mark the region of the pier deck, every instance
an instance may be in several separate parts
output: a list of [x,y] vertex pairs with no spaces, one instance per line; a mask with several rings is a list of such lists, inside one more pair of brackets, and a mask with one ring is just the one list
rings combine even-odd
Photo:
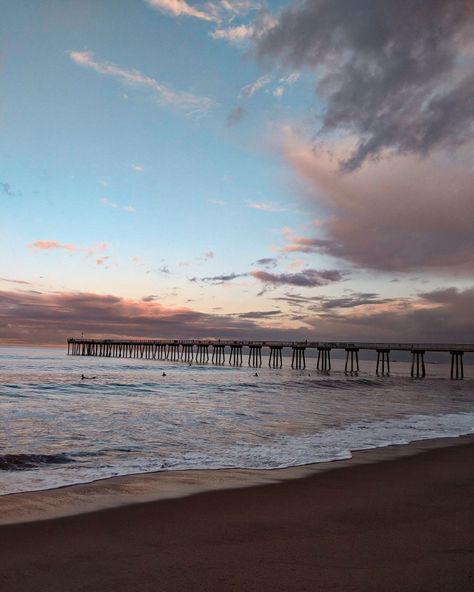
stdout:
[[248,366],[259,368],[262,364],[262,349],[268,350],[269,361],[268,365],[273,368],[281,368],[283,363],[282,352],[284,348],[292,351],[291,368],[302,369],[306,367],[305,350],[314,350],[318,352],[317,363],[317,371],[328,373],[331,369],[331,350],[346,350],[345,372],[352,374],[359,372],[359,350],[375,351],[377,355],[376,375],[385,375],[390,373],[390,359],[389,355],[391,351],[406,351],[412,354],[411,376],[422,379],[426,374],[424,355],[428,352],[442,352],[449,353],[451,357],[451,379],[464,379],[463,356],[465,352],[474,352],[474,344],[403,343],[335,342],[316,342],[233,340],[210,339],[206,340],[190,339],[142,339],[132,340],[68,338],[68,355],[151,359],[190,362],[201,364],[209,363],[211,350],[211,364],[220,365],[226,364],[226,347],[229,351],[228,364],[235,366],[242,365],[243,360],[242,353],[243,348],[248,349]]

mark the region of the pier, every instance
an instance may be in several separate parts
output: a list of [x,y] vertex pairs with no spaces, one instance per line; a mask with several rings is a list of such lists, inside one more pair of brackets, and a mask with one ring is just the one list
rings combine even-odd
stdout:
[[451,356],[451,367],[450,378],[454,380],[462,380],[464,376],[463,354],[467,352],[474,352],[474,344],[375,343],[319,342],[310,342],[210,340],[179,339],[174,340],[126,340],[71,338],[67,339],[67,355],[80,356],[109,357],[177,361],[199,364],[211,363],[215,365],[225,365],[227,353],[227,363],[232,366],[241,366],[243,362],[243,348],[248,348],[248,366],[255,368],[262,367],[262,350],[268,351],[268,366],[277,369],[283,366],[283,349],[292,353],[291,367],[295,369],[306,369],[306,351],[317,351],[316,371],[328,374],[331,370],[331,350],[341,350],[346,352],[345,374],[356,374],[360,371],[359,360],[359,351],[364,350],[377,352],[376,375],[386,376],[390,374],[390,352],[395,351],[411,352],[411,377],[420,379],[426,377],[425,353],[430,352],[446,353]]

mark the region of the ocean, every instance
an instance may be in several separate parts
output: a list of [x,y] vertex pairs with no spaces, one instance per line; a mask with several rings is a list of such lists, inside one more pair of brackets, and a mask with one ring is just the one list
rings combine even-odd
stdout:
[[[265,359],[261,368],[239,367],[190,364],[152,360],[75,357],[66,355],[65,349],[0,347],[0,494],[47,489],[120,475],[158,471],[219,468],[245,468],[272,469],[349,458],[353,451],[434,438],[457,436],[474,433],[474,366],[466,366],[464,381],[450,381],[448,363],[427,363],[427,376],[424,380],[410,378],[410,363],[393,360],[391,376],[376,377],[374,360],[362,360],[359,375],[344,375],[344,360],[333,359],[333,369],[329,375],[316,373],[316,360],[308,359],[306,370],[292,370],[290,358],[283,358],[283,369],[269,369]],[[98,377],[93,380],[81,380],[81,374]]]

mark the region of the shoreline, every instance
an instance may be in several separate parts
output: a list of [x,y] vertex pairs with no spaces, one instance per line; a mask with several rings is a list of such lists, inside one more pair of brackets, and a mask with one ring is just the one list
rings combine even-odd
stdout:
[[334,460],[285,468],[265,469],[226,468],[220,469],[191,469],[128,474],[98,479],[94,481],[38,490],[0,495],[0,526],[58,519],[153,502],[185,498],[203,493],[256,487],[308,478],[319,474],[366,464],[382,463],[423,454],[431,450],[474,444],[474,434],[460,436],[413,441],[406,444],[391,444],[383,447],[351,451],[351,458]]
[[472,525],[474,521],[474,439],[470,437],[426,442],[418,446],[402,446],[356,454],[355,460],[330,463],[335,470],[323,470],[302,478],[279,480],[253,487],[221,488],[186,497],[132,504],[57,519],[0,526],[0,581],[2,592],[83,592],[87,590],[106,592],[206,591],[211,592],[274,592],[323,590],[327,592],[420,592],[463,592],[471,588],[474,580]]

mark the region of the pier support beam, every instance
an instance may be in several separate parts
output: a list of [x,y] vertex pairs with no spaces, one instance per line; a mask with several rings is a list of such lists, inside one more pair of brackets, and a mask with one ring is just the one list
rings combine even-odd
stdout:
[[462,380],[464,377],[463,362],[463,358],[464,352],[458,351],[450,351],[451,359],[451,379],[458,380]]
[[274,368],[281,368],[282,366],[282,346],[270,346],[270,350],[269,361],[268,366]]
[[217,365],[221,365],[225,364],[225,345],[219,344],[213,344],[212,361],[212,363]]
[[252,367],[262,367],[262,355],[261,353],[262,349],[262,345],[250,345],[249,350],[248,365]]
[[411,350],[412,356],[411,377],[422,378],[426,377],[424,357],[425,351],[423,350]]
[[389,357],[390,349],[377,349],[377,356],[376,375],[390,375],[390,362]]
[[185,361],[186,362],[192,362],[194,357],[193,352],[193,344],[184,344],[183,342],[182,347],[181,356],[181,360]]
[[229,358],[229,365],[237,366],[241,366],[242,364],[242,345],[240,344],[232,344]]
[[292,351],[292,357],[291,368],[302,369],[306,368],[305,355],[305,346],[292,346],[293,353]]
[[179,343],[168,343],[168,348],[166,358],[168,360],[175,361],[179,360]]
[[323,372],[328,373],[331,369],[331,362],[330,355],[331,347],[318,347],[317,370]]
[[[345,370],[346,375],[349,371],[351,374],[359,372],[359,361],[358,356],[359,348],[351,347],[345,349],[346,353]],[[350,367],[350,370],[347,369]]]
[[198,363],[203,364],[208,362],[209,360],[209,344],[197,344],[196,361]]

